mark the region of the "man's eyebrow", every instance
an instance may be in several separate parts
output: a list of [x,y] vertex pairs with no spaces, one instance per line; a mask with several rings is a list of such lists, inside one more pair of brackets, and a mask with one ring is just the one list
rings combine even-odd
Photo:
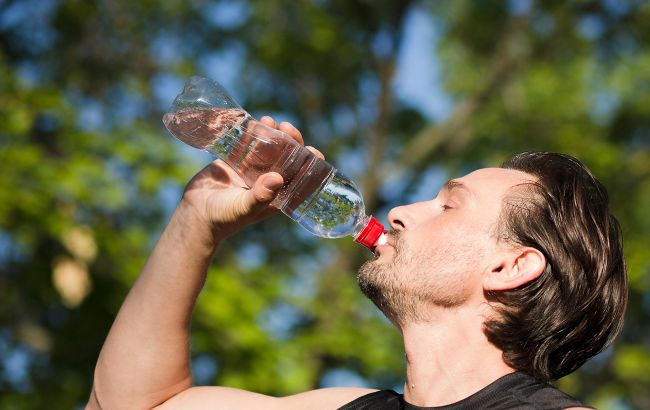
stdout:
[[455,189],[460,189],[465,191],[471,195],[473,195],[473,192],[463,183],[459,181],[455,180],[452,179],[445,182],[442,189],[448,192],[450,192],[454,190]]

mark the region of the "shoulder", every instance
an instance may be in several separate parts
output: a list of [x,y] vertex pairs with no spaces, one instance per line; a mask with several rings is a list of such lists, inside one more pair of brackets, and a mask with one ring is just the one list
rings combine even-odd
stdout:
[[473,408],[522,408],[549,409],[580,409],[587,408],[584,404],[550,384],[542,382],[522,372],[514,372],[500,378],[471,396],[457,403]]
[[531,376],[519,372],[511,375],[514,382],[509,390],[519,400],[528,404],[534,404],[537,408],[546,409],[589,409],[585,404],[568,394],[560,390],[554,385],[536,380]]
[[239,409],[243,410],[250,409],[289,410],[295,409],[316,408],[325,410],[330,409],[335,410],[346,404],[355,400],[360,397],[376,391],[372,389],[358,388],[331,388],[319,389],[284,397],[274,397],[234,388],[222,387],[193,387],[182,392],[155,408],[157,410],[170,410],[183,409],[204,410]]

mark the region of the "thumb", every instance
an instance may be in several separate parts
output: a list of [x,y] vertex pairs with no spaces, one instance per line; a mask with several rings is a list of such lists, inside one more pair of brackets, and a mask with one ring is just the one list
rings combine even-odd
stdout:
[[269,203],[273,200],[276,194],[283,185],[284,181],[281,175],[275,172],[270,172],[259,177],[253,185],[246,193],[245,201],[247,206],[253,214],[257,213],[265,209]]

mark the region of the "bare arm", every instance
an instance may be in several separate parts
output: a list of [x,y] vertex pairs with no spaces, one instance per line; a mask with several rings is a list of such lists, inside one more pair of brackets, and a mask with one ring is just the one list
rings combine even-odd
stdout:
[[199,225],[188,206],[181,203],[171,220],[122,306],[108,335],[99,357],[95,372],[94,389],[95,400],[105,409],[120,408],[149,409],[163,402],[175,394],[190,387],[192,383],[189,368],[189,323],[194,303],[205,279],[205,274],[214,249],[207,233],[200,231],[210,229]]
[[[235,389],[213,387],[193,388],[189,363],[189,328],[193,307],[205,280],[207,269],[215,249],[222,240],[249,224],[264,218],[275,212],[268,205],[283,182],[280,175],[272,173],[261,176],[251,189],[246,188],[239,176],[221,161],[215,161],[194,177],[187,187],[184,196],[121,308],[100,353],[95,372],[93,389],[87,409],[150,409],[160,406],[165,409],[178,408],[272,408],[276,406],[301,408],[303,401],[321,397],[323,408],[338,408],[348,397],[363,394],[368,390],[336,389],[325,395],[320,391],[279,399]],[[280,128],[302,143],[302,139],[298,131],[287,124]],[[271,119],[265,119],[266,124],[275,125]]]

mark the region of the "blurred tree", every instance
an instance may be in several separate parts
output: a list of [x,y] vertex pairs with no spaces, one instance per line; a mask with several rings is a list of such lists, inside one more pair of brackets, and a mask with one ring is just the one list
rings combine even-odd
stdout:
[[[432,195],[443,179],[481,166],[494,165],[512,153],[526,149],[558,150],[580,157],[609,188],[615,210],[623,224],[632,290],[625,331],[618,343],[576,373],[559,381],[562,387],[601,408],[650,408],[647,364],[650,360],[650,255],[645,240],[650,230],[650,25],[650,6],[645,1],[388,1],[341,0],[297,1],[160,1],[0,0],[0,337],[0,409],[74,408],[84,403],[91,387],[93,365],[115,313],[188,179],[209,159],[191,154],[165,132],[159,119],[188,76],[201,73],[221,81],[250,112],[293,121],[328,158],[360,182],[369,208],[384,214],[391,206]],[[314,239],[285,218],[277,217],[249,229],[221,246],[198,304],[193,327],[193,367],[197,382],[225,384],[272,394],[286,394],[325,385],[353,382],[379,387],[396,387],[402,379],[401,345],[398,335],[356,288],[353,272],[368,255],[349,242]],[[396,96],[395,75],[405,68],[400,57],[415,16],[427,16],[440,31],[440,42],[418,51],[423,56],[437,54],[442,70],[442,81],[452,106],[449,115],[432,118],[419,106]]]

